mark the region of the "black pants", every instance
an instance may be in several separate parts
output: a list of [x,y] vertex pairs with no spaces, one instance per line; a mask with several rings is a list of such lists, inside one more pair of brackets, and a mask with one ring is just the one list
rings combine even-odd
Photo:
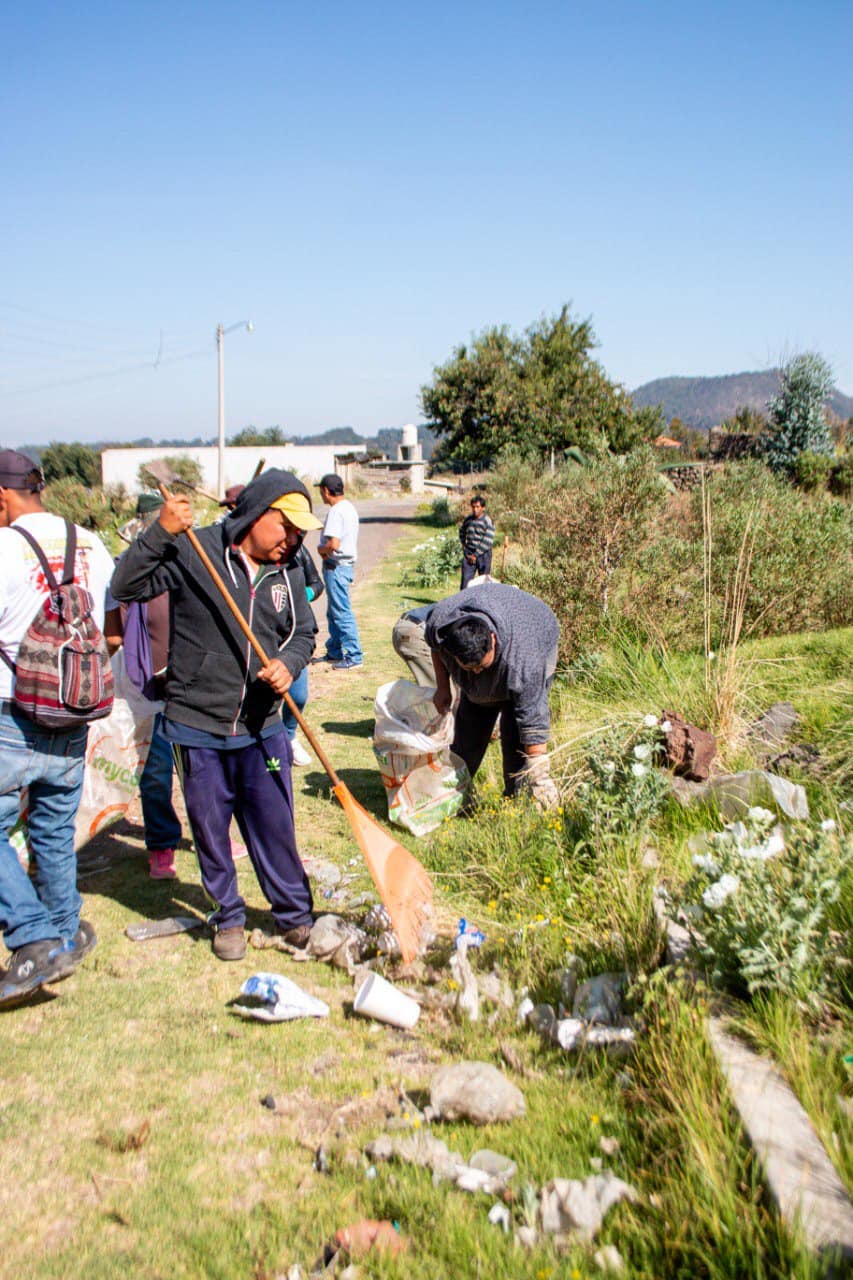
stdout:
[[512,702],[484,704],[473,703],[463,691],[455,717],[455,734],[451,749],[463,759],[472,777],[478,769],[486,752],[497,717],[500,715],[500,734],[503,762],[504,794],[511,797],[515,795],[518,787],[518,777],[524,766],[526,757],[522,747]]
[[477,556],[474,564],[470,563],[464,554],[461,569],[461,584],[460,589],[464,590],[469,582],[476,576],[490,573],[492,562],[492,550],[490,549],[482,554]]

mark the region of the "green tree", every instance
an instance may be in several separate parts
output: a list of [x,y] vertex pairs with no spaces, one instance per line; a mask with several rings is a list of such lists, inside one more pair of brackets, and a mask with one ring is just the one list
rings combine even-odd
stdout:
[[54,442],[41,454],[41,465],[47,482],[52,483],[65,478],[72,478],[87,488],[100,484],[101,476],[101,465],[100,454],[94,449],[79,443],[64,443]]
[[287,443],[286,437],[278,425],[269,427],[261,432],[252,426],[246,427],[229,439],[229,444],[236,446],[251,446],[282,445]]
[[522,335],[513,335],[506,326],[487,328],[468,345],[456,347],[450,360],[434,369],[433,381],[421,388],[421,404],[433,430],[442,438],[438,455],[471,462],[492,459],[510,446],[554,457],[575,446],[594,456],[608,449],[623,453],[660,428],[661,416],[657,409],[636,410],[622,388],[610,381],[590,353],[596,343],[591,321],[573,319],[566,305],[556,316],[539,320]]
[[833,454],[833,445],[825,407],[832,385],[832,371],[828,363],[817,353],[807,352],[793,358],[782,367],[780,392],[769,401],[770,427],[765,440],[766,457],[772,469],[789,477],[793,475],[797,459],[805,451],[815,454]]

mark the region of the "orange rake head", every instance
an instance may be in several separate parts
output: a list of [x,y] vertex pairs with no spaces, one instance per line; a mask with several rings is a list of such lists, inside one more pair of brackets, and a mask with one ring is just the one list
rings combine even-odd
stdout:
[[426,871],[414,856],[380,826],[354,798],[346,786],[339,782],[334,788],[334,793],[340,802],[364,856],[379,895],[389,913],[405,964],[410,962],[418,955],[424,930],[432,921],[432,884]]

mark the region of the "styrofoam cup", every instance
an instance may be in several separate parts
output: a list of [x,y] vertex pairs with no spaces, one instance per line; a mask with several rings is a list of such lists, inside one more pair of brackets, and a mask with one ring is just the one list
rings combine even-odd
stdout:
[[356,1013],[405,1029],[411,1029],[418,1020],[420,1009],[419,1004],[376,973],[371,973],[364,981],[355,996],[353,1008]]

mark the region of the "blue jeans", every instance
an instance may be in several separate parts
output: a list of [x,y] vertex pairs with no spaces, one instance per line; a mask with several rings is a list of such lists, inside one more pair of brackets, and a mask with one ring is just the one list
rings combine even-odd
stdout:
[[327,597],[327,621],[329,633],[326,649],[327,656],[336,661],[346,657],[358,663],[363,660],[356,621],[351,606],[350,591],[354,576],[354,565],[339,565],[334,568],[324,566],[323,576]]
[[[298,710],[302,712],[308,700],[308,671],[307,666],[292,683],[288,692]],[[292,742],[294,738],[298,727],[295,717],[284,703],[282,718],[285,729]]]
[[150,851],[173,849],[180,841],[182,834],[181,824],[172,804],[173,760],[171,745],[160,731],[163,713],[157,713],[154,720],[151,743],[139,785],[145,835],[146,848]]
[[[4,702],[0,711],[0,925],[6,945],[12,952],[29,943],[57,938],[72,939],[78,928],[82,901],[76,886],[75,819],[81,796],[88,729],[86,725],[64,732],[45,731]],[[24,787],[29,787],[29,832],[36,865],[33,879],[22,868],[8,837],[19,816],[20,797]]]

